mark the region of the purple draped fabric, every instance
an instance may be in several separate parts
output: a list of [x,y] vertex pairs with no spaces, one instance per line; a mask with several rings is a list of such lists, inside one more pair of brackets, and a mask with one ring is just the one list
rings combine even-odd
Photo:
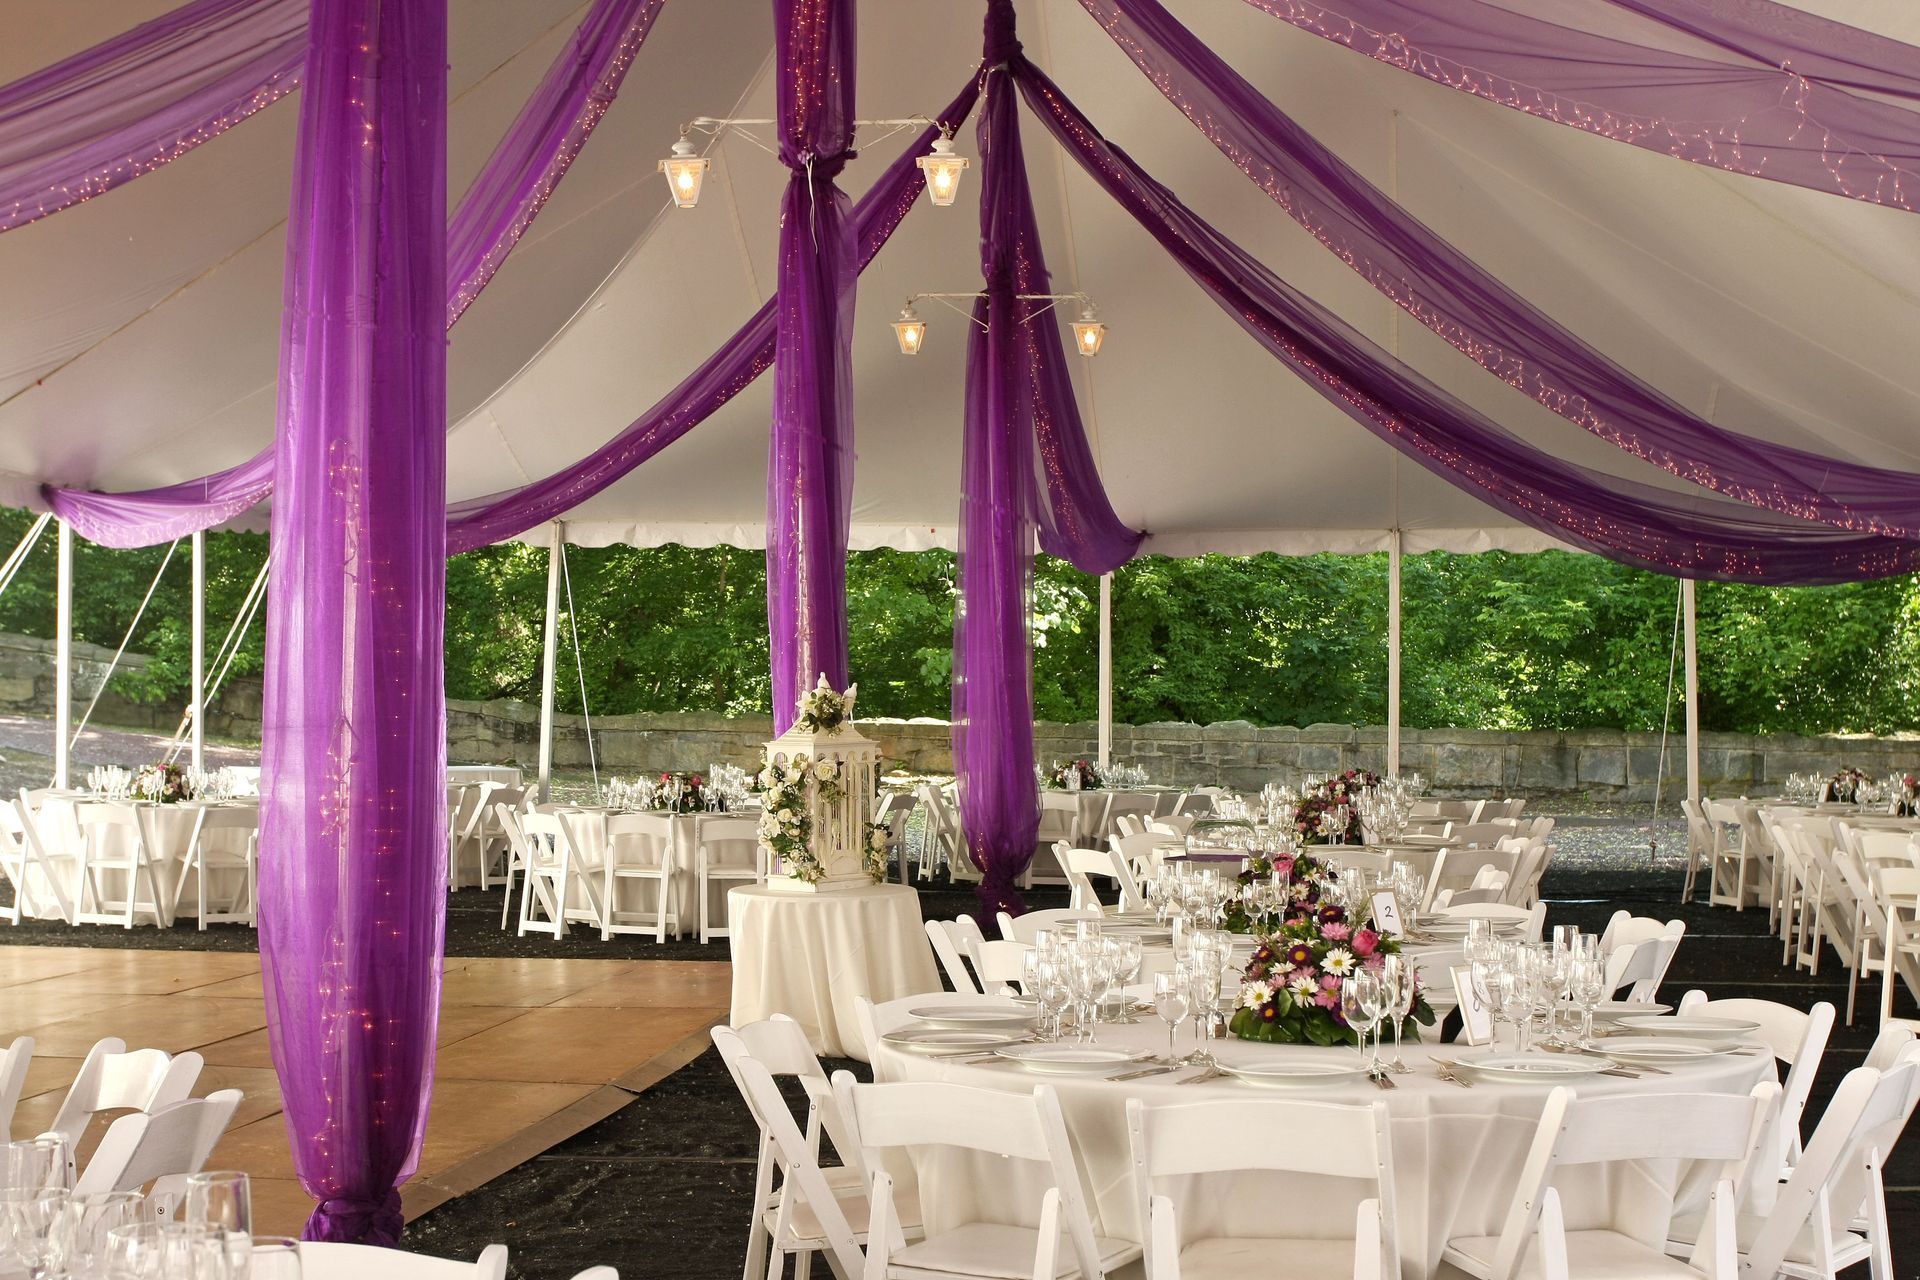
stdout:
[[197,0],[0,89],[0,233],[22,226],[99,195],[163,165],[220,134],[294,90],[306,44],[305,0]]
[[[448,223],[448,294],[443,304],[449,329],[474,300],[539,213],[611,103],[663,0],[597,0],[474,180]],[[117,548],[154,545],[223,523],[264,500],[273,489],[273,450],[269,449],[243,463],[202,478],[142,491],[108,494],[48,486],[45,492],[51,508],[90,541]],[[303,8],[300,46],[305,45]]]
[[445,432],[446,0],[313,0],[286,252],[273,540],[266,632],[259,931],[270,1040],[297,1175],[319,1204],[304,1232],[308,1239],[396,1244],[402,1223],[398,1185],[413,1173],[427,1122],[438,1017],[447,878],[443,677]]
[[1854,92],[1846,77],[1812,79],[1816,69],[1839,69],[1821,57],[1820,35],[1811,25],[1779,31],[1763,46],[1779,57],[1724,59],[1649,46],[1563,25],[1485,0],[1246,0],[1282,21],[1438,84],[1541,118],[1696,163],[1912,211],[1920,208],[1920,117],[1902,107]]
[[1672,474],[1745,503],[1853,531],[1920,538],[1920,476],[1854,463],[1745,436],[1696,416],[1565,329],[1425,226],[1306,132],[1153,0],[1081,0],[1150,79],[1231,161],[1334,254],[1405,311],[1488,372],[1596,436]]
[[1827,85],[1920,102],[1920,48],[1772,0],[1608,0],[1617,7],[1639,14],[1769,68],[1790,68],[1793,73]]
[[856,268],[847,198],[834,181],[853,154],[857,14],[853,0],[775,0],[776,105],[781,159],[791,172],[781,206],[776,304],[777,336],[767,495],[766,548],[773,712],[776,735],[792,726],[799,696],[823,675],[835,689],[847,688],[847,627],[844,578],[855,469],[851,358]]
[[[448,512],[448,552],[468,551],[510,538],[560,515],[598,493],[678,439],[740,392],[774,362],[776,342],[775,301],[770,300],[729,340],[671,392],[600,449],[554,475],[516,489],[451,505]],[[926,152],[940,129],[932,126],[915,137],[855,207],[853,214],[858,268],[869,264],[920,196],[925,178],[914,161]],[[949,129],[959,126],[971,111],[978,93],[978,82],[971,81],[936,118]]]
[[1258,342],[1340,410],[1431,471],[1536,529],[1625,563],[1678,576],[1778,584],[1848,581],[1908,572],[1920,566],[1920,544],[1871,535],[1848,533],[1713,497],[1676,494],[1580,467],[1534,448],[1417,374],[1328,311],[1294,290],[1188,209],[1117,147],[1106,141],[1045,76],[1023,60],[1014,61],[1015,75],[1028,102],[1069,154]]

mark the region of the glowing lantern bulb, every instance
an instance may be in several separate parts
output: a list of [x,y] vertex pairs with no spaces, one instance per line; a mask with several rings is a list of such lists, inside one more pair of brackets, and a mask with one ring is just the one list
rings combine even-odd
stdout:
[[893,325],[900,350],[903,355],[913,356],[919,354],[924,342],[926,325],[909,302],[902,310]]
[[1106,326],[1098,320],[1094,307],[1089,303],[1083,305],[1079,318],[1072,323],[1076,349],[1082,356],[1090,358],[1097,355],[1101,349],[1106,331]]
[[683,135],[675,144],[670,157],[659,162],[659,170],[666,175],[677,207],[690,210],[697,205],[704,176],[710,165],[710,160],[696,154],[692,143]]
[[931,201],[937,206],[951,206],[957,194],[962,173],[970,166],[970,160],[954,153],[952,139],[941,136],[932,143],[931,154],[917,158],[916,165],[925,172],[927,190]]

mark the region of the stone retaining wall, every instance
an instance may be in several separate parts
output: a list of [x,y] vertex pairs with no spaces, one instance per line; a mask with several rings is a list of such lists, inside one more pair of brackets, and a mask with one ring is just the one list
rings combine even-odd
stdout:
[[[1423,772],[1436,788],[1452,793],[1587,793],[1603,799],[1650,799],[1660,752],[1659,735],[1605,730],[1538,732],[1409,729],[1403,733],[1402,768]],[[1204,725],[1169,723],[1114,727],[1114,759],[1144,766],[1156,780],[1171,784],[1256,788],[1267,781],[1351,767],[1383,768],[1385,728],[1325,724],[1264,728],[1236,721]],[[1790,771],[1830,773],[1847,764],[1877,775],[1896,769],[1920,769],[1920,736],[1889,738],[1708,734],[1702,740],[1702,778],[1709,792],[1760,794],[1774,790]],[[753,767],[771,731],[770,717],[688,713],[594,717],[594,742],[602,774],[628,775],[672,769],[705,770],[715,761]],[[538,762],[538,707],[517,701],[448,701],[449,757],[456,763],[515,762],[532,769]],[[0,632],[0,713],[50,716],[53,704],[52,642]],[[920,773],[951,773],[952,753],[946,721],[862,721],[889,763]],[[260,682],[247,677],[230,681],[209,716],[209,731],[228,740],[258,741],[260,724]],[[110,692],[102,697],[95,722],[171,733],[180,718],[179,703],[137,704]],[[1095,756],[1096,728],[1092,723],[1036,724],[1036,756],[1040,762]],[[556,723],[556,766],[584,771],[590,762],[582,717],[561,715]],[[109,649],[75,643],[75,714],[83,708],[112,656]],[[1676,732],[1669,741],[1665,773],[1684,777],[1684,738]],[[122,668],[142,666],[145,656],[124,655]]]

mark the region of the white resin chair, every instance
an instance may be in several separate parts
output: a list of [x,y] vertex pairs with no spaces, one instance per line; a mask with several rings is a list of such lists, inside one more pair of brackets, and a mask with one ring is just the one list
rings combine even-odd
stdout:
[[482,887],[487,887],[484,840],[481,833],[491,794],[499,785],[491,782],[450,785],[448,789],[449,828],[449,888],[457,891],[462,885],[462,865],[471,858],[476,864],[476,875]]
[[929,859],[934,869],[944,860],[954,881],[978,881],[982,875],[972,864],[956,812],[941,789],[924,782],[915,789],[925,816],[924,844],[920,866],[920,878],[929,878]]
[[514,900],[514,884],[516,875],[521,879],[523,895],[531,891],[526,882],[526,872],[531,860],[531,853],[520,824],[521,808],[503,803],[495,807],[495,821],[507,845],[504,876],[505,890],[500,929],[506,930]]
[[491,890],[502,878],[494,873],[494,868],[504,854],[510,863],[511,843],[499,815],[502,806],[515,813],[525,809],[534,789],[511,785],[497,785],[486,795],[476,833],[480,848],[479,857],[480,888]]
[[[600,886],[579,852],[571,828],[559,814],[533,812],[518,817],[527,857],[518,933],[523,937],[529,930],[564,938],[569,923],[578,921],[604,928],[607,918]],[[573,905],[576,892],[583,905]]]
[[1183,851],[1184,846],[1180,840],[1160,831],[1142,830],[1125,834],[1116,834],[1112,841],[1114,848],[1133,876],[1136,884],[1153,879],[1158,873],[1166,855]]
[[[899,861],[901,883],[906,883],[908,878],[906,832],[906,826],[912,812],[918,805],[917,797],[910,791],[889,791],[881,797],[874,814],[874,822],[886,825],[889,856]],[[922,861],[922,876],[926,876],[924,855]]]
[[952,921],[926,920],[925,928],[941,969],[956,992],[977,994],[981,992],[980,985],[968,969],[966,958],[972,954],[975,946],[984,939],[978,925],[970,916],[963,914]]
[[12,1118],[23,1090],[32,1060],[35,1042],[29,1035],[15,1038],[0,1055],[0,1142],[10,1141]]
[[[76,923],[118,924],[130,930],[142,915],[163,928],[171,923],[163,907],[142,823],[133,805],[118,803],[86,803],[78,806],[77,816],[83,840],[80,885],[75,915]],[[115,898],[106,893],[106,875],[124,876],[125,897]]]
[[[1141,1222],[1151,1224],[1147,1271],[1153,1280],[1180,1280],[1190,1272],[1195,1280],[1268,1274],[1311,1276],[1352,1275],[1357,1280],[1395,1280],[1399,1273],[1394,1184],[1385,1104],[1342,1105],[1286,1099],[1235,1100],[1151,1107],[1135,1097],[1126,1104],[1136,1202]],[[1269,1235],[1182,1238],[1178,1225],[1184,1198],[1204,1199],[1216,1176],[1280,1170],[1369,1185],[1372,1193],[1356,1208],[1354,1237]],[[1279,1212],[1265,1218],[1266,1230],[1284,1229],[1293,1216]],[[1164,1193],[1162,1179],[1175,1180],[1182,1193]]]
[[1188,818],[1189,822],[1197,817],[1210,815],[1214,809],[1214,795],[1203,789],[1183,794],[1176,803],[1171,816]]
[[154,1047],[129,1052],[123,1040],[108,1037],[92,1045],[47,1131],[65,1138],[71,1158],[94,1117],[102,1112],[130,1110],[149,1113],[189,1097],[203,1067],[203,1057],[195,1051],[172,1055]]
[[1106,849],[1072,848],[1063,841],[1053,845],[1053,853],[1071,888],[1071,904],[1072,908],[1102,913],[1105,909],[1090,878],[1097,876],[1113,880],[1119,887],[1117,910],[1128,911],[1141,909],[1141,897],[1132,873],[1119,853]]
[[1146,822],[1152,818],[1158,798],[1154,793],[1139,791],[1116,791],[1111,794],[1107,806],[1102,833],[1110,847],[1114,835],[1125,833],[1120,830],[1123,820],[1134,831],[1143,830]]
[[1782,1179],[1788,1176],[1801,1153],[1800,1124],[1835,1021],[1835,1006],[1822,1000],[1804,1011],[1772,1001],[1745,998],[1710,1000],[1704,991],[1690,990],[1679,1000],[1678,1014],[1742,1019],[1760,1024],[1759,1038],[1766,1042],[1774,1057],[1788,1066],[1774,1129],[1775,1140],[1772,1151]]
[[1186,838],[1190,833],[1196,814],[1176,812],[1165,816],[1157,816],[1149,822],[1148,829],[1183,845]]
[[0,800],[0,874],[13,886],[12,901],[6,912],[8,922],[18,925],[23,917],[39,915],[38,899],[43,891],[67,923],[73,923],[71,906],[55,870],[55,861],[45,850],[14,802]]
[[[837,1072],[833,1079],[834,1092],[862,1147],[864,1164],[872,1171],[871,1224],[862,1280],[941,1280],[946,1277],[977,1277],[1004,1280],[1030,1276],[1048,1280],[1077,1273],[1079,1280],[1104,1280],[1108,1272],[1143,1256],[1139,1244],[1097,1236],[1084,1198],[1082,1174],[1068,1139],[1055,1091],[1040,1084],[1028,1095],[933,1082],[858,1084],[848,1072]],[[947,1146],[1022,1162],[1040,1171],[1043,1185],[1031,1219],[1040,1225],[985,1220],[967,1221],[910,1244],[899,1224],[902,1214],[885,1160],[887,1152],[912,1150]],[[1059,1257],[1063,1234],[1068,1257]]]
[[[1450,1237],[1441,1255],[1442,1261],[1480,1280],[1578,1280],[1633,1276],[1640,1280],[1696,1280],[1701,1274],[1720,1280],[1734,1280],[1733,1243],[1735,1196],[1774,1107],[1780,1086],[1769,1083],[1757,1086],[1751,1095],[1680,1093],[1576,1099],[1572,1090],[1556,1087],[1549,1094],[1499,1235]],[[1566,1229],[1553,1176],[1563,1167],[1624,1161],[1699,1161],[1713,1166],[1714,1187],[1706,1220],[1712,1224],[1683,1262],[1648,1242],[1645,1225],[1607,1218],[1603,1226]],[[1582,1205],[1588,1214],[1620,1211],[1621,1205]]]
[[113,1121],[73,1186],[75,1195],[131,1191],[153,1184],[149,1198],[163,1218],[171,1217],[184,1195],[186,1177],[202,1170],[244,1096],[238,1089],[218,1090],[204,1098],[189,1098],[149,1111],[124,1115]]
[[[170,913],[175,919],[189,873],[196,881],[197,928],[204,932],[210,923],[242,923],[252,926],[256,923],[257,893],[258,809],[251,807],[204,807],[195,817],[187,854],[175,881]],[[232,874],[236,887],[226,902],[215,909],[209,907],[209,879],[218,874]]]
[[[709,920],[713,910],[711,884],[760,884],[765,882],[767,871],[765,858],[758,834],[758,824],[754,819],[738,817],[705,817],[697,820],[695,874],[700,940],[703,945],[715,936],[730,936],[730,929],[724,922],[717,926]],[[614,861],[609,857],[610,875]]]
[[1682,904],[1690,902],[1694,896],[1698,876],[1704,868],[1711,879],[1714,865],[1714,839],[1702,804],[1690,799],[1682,799],[1681,804],[1688,832],[1686,869],[1682,889]]
[[472,1263],[370,1245],[304,1241],[299,1246],[302,1280],[506,1280],[509,1252],[505,1244],[489,1244]]
[[1071,933],[1075,921],[1101,919],[1100,912],[1069,907],[1030,911],[1016,917],[1005,911],[998,912],[996,918],[1001,938],[1031,944],[1037,940],[1038,933],[1044,930]]
[[1654,1003],[1680,941],[1678,934],[1622,944],[1606,955],[1605,987],[1609,998],[1639,1003]]
[[983,994],[991,996],[1016,994],[1019,990],[1024,974],[1025,955],[1032,950],[1031,944],[1005,939],[976,941],[970,954]]
[[[652,934],[657,943],[665,943],[670,932],[677,936],[681,929],[673,894],[674,858],[673,817],[661,814],[616,814],[605,817],[605,851],[603,865],[603,941],[617,934]],[[646,909],[643,898],[637,910],[623,907],[623,885],[653,886],[653,909]]]

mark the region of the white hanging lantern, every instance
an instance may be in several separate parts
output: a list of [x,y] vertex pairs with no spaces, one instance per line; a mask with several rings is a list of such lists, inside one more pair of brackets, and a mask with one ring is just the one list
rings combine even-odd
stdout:
[[955,153],[951,138],[942,136],[931,143],[931,154],[918,158],[916,164],[925,174],[927,192],[933,204],[944,207],[952,205],[957,194],[962,174],[971,165],[968,159]]
[[1097,355],[1101,349],[1107,327],[1099,321],[1095,309],[1091,303],[1084,303],[1081,309],[1080,317],[1072,323],[1076,349],[1082,356],[1090,358]]
[[671,157],[659,161],[659,170],[666,175],[677,207],[690,210],[697,205],[704,177],[711,163],[709,159],[698,155],[688,138],[683,134],[673,147]]
[[918,315],[910,301],[902,310],[892,325],[895,332],[901,354],[911,356],[919,354],[923,345],[926,332],[926,323]]

